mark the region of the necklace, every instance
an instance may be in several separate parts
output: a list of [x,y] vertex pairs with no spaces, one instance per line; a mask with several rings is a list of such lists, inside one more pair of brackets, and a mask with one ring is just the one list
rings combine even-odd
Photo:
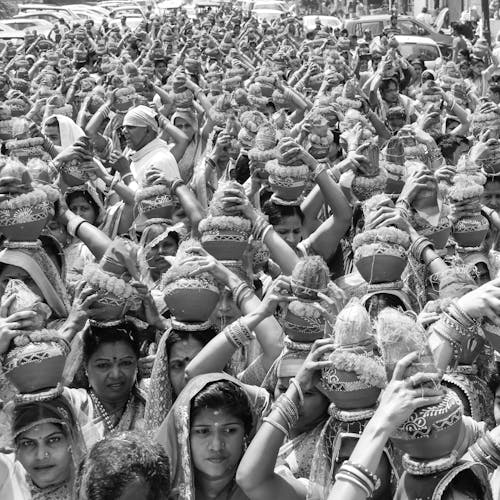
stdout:
[[[90,396],[94,405],[98,412],[101,417],[103,418],[105,426],[108,432],[113,431],[117,426],[120,420],[119,418],[114,424],[111,417],[93,390],[90,391]],[[131,400],[130,397],[125,406],[125,412]]]

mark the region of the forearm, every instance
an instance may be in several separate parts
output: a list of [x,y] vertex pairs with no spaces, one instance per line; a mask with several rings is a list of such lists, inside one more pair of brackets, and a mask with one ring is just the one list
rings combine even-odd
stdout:
[[92,117],[87,124],[85,128],[85,134],[92,138],[96,136],[103,122],[109,115],[111,111],[110,107],[108,103],[102,105],[98,110]]
[[[250,500],[259,500],[263,498],[272,498],[276,500],[304,500],[306,496],[306,488],[297,480],[286,480],[274,471],[279,451],[287,434],[290,430],[290,424],[295,425],[296,422],[291,422],[285,419],[282,413],[273,405],[274,409],[264,420],[256,435],[252,440],[240,463],[235,480]],[[290,384],[284,396],[299,410],[299,394],[294,384]]]
[[75,214],[68,210],[64,215],[65,220],[67,225],[67,229],[69,234],[78,238],[88,247],[97,260],[100,260],[113,241],[104,233],[99,229]]
[[[385,446],[390,436],[390,431],[384,418],[380,418],[376,412],[370,421],[369,421],[349,458],[350,462],[361,466],[367,469],[370,473],[375,474]],[[344,500],[365,500],[367,497],[364,490],[348,481],[339,478],[335,482],[327,500],[334,500],[342,498]]]
[[193,229],[197,234],[199,222],[204,218],[204,212],[203,208],[201,204],[196,197],[192,190],[185,185],[179,183],[175,190],[175,192],[191,223]]

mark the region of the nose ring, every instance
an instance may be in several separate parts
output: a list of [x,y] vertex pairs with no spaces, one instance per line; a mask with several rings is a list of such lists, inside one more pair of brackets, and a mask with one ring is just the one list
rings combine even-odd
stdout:
[[47,450],[44,454],[44,458],[48,458],[50,455],[48,451]]

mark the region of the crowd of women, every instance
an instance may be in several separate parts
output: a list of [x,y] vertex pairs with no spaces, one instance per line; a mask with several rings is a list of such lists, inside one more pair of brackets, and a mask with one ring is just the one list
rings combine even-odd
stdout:
[[284,17],[269,24],[227,4],[189,19],[182,10],[163,16],[152,15],[132,33],[124,21],[57,29],[49,39],[29,31],[20,47],[8,43],[0,56],[0,356],[0,499],[356,500],[361,499],[492,499],[500,496],[500,391],[495,353],[500,347],[500,285],[497,243],[500,226],[500,73],[496,56],[485,41],[455,45],[449,60],[404,59],[391,26],[383,36],[359,38],[320,25],[306,35],[296,17]]

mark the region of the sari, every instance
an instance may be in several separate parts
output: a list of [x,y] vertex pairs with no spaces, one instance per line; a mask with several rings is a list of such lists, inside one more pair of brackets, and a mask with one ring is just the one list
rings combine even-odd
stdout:
[[71,456],[73,464],[73,473],[62,482],[42,488],[36,485],[21,467],[24,474],[19,474],[19,469],[16,472],[17,460],[12,469],[17,474],[11,479],[17,482],[16,489],[24,491],[29,490],[30,494],[23,498],[34,500],[72,500],[73,483],[78,465],[86,452],[80,427],[74,413],[67,400],[62,395],[49,400],[17,404],[14,410],[12,426],[12,432],[14,440],[23,433],[41,424],[48,423],[57,425],[63,428],[70,444]]
[[199,128],[199,121],[195,111],[190,109],[178,109],[171,118],[171,123],[175,125],[175,121],[177,118],[181,118],[191,125],[194,130],[194,135],[187,147],[182,157],[178,162],[178,166],[181,177],[186,184],[190,182],[193,176],[195,166],[199,162],[203,155],[206,145],[206,141],[203,140]]
[[141,390],[137,388],[133,388],[128,402],[118,424],[109,432],[106,426],[104,419],[95,406],[88,390],[83,388],[78,389],[64,388],[63,394],[70,402],[73,408],[77,420],[80,426],[85,446],[89,449],[97,442],[103,439],[106,435],[118,433],[125,431],[136,430],[140,431],[144,429],[144,419],[145,397]]
[[16,266],[27,272],[36,284],[42,293],[45,301],[51,308],[55,317],[60,318],[67,318],[70,308],[70,304],[66,289],[62,279],[56,266],[45,251],[40,242],[27,245],[23,245],[23,243],[5,242],[4,244],[5,248],[0,252],[0,264]]
[[[170,460],[172,487],[176,491],[178,500],[195,500],[196,496],[194,470],[191,458],[190,435],[190,419],[191,403],[197,394],[209,384],[220,381],[231,381],[245,391],[249,399],[250,405],[253,411],[253,423],[254,431],[260,415],[267,409],[269,398],[268,392],[260,388],[244,385],[236,379],[223,373],[212,373],[193,378],[186,386],[178,397],[167,417],[158,430],[154,440],[163,446]],[[226,500],[247,500],[246,496],[235,483],[228,495]]]

